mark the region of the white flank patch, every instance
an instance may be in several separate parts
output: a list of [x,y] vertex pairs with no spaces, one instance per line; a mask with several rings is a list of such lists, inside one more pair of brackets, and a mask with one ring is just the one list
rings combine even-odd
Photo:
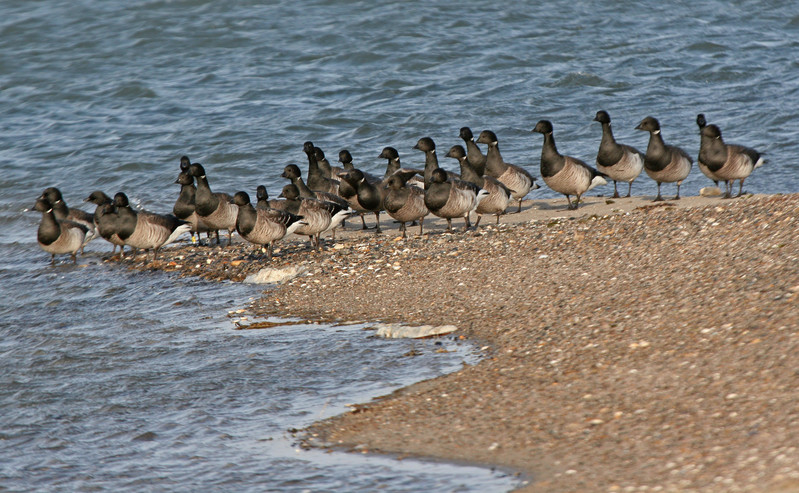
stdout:
[[175,241],[178,237],[184,233],[190,232],[191,224],[182,224],[175,229],[167,239],[162,246],[167,245]]
[[589,187],[586,191],[593,189],[594,187],[607,184],[607,182],[604,178],[600,176],[597,176],[593,178]]
[[300,220],[293,223],[287,228],[286,235],[293,233],[299,228],[303,226],[308,226],[307,222],[303,220]]

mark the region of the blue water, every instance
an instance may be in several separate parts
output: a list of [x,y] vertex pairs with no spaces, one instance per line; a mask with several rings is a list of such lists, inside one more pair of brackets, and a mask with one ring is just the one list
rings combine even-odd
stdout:
[[[599,108],[610,112],[617,140],[645,149],[648,135],[633,129],[647,114],[659,118],[665,140],[697,155],[699,140],[694,120],[699,111],[722,128],[726,140],[759,149],[769,160],[745,184],[754,193],[799,192],[799,7],[793,2],[549,2],[545,3],[293,1],[280,2],[4,0],[0,5],[0,279],[0,370],[0,486],[17,491],[119,489],[261,491],[268,489],[317,491],[385,488],[389,491],[504,491],[517,483],[484,470],[294,451],[284,431],[342,411],[345,403],[362,401],[413,381],[455,370],[463,359],[476,358],[466,346],[445,357],[423,342],[423,358],[402,358],[410,343],[369,339],[358,329],[295,326],[247,333],[233,331],[225,312],[244,306],[259,290],[234,284],[217,285],[153,274],[135,274],[97,261],[109,245],[93,242],[77,267],[62,263],[52,268],[34,240],[38,215],[25,211],[45,186],[58,186],[73,207],[94,190],[125,191],[136,204],[157,211],[170,211],[178,190],[173,183],[181,154],[205,164],[213,189],[231,192],[266,185],[274,195],[284,183],[279,171],[290,162],[307,169],[301,143],[310,139],[334,161],[339,149],[349,148],[360,168],[378,173],[386,163],[376,157],[385,145],[397,147],[405,165],[421,166],[422,154],[410,149],[422,135],[436,139],[442,167],[456,168],[443,154],[456,143],[460,126],[496,131],[504,158],[538,173],[542,136],[529,132],[540,118],[552,120],[560,152],[593,162],[601,132],[593,117]],[[710,182],[695,168],[682,188],[690,196]],[[654,194],[655,183],[643,176],[633,186],[634,194]],[[544,186],[529,198],[558,197]]]

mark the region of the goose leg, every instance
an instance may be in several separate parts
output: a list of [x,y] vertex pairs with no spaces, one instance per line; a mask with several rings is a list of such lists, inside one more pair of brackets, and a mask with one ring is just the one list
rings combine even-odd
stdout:
[[465,221],[464,230],[462,231],[466,232],[468,231],[470,227],[469,215],[467,212],[467,214],[465,217]]
[[631,197],[631,194],[632,182],[633,181],[629,182],[628,193],[626,196],[627,198]]
[[422,236],[423,234],[423,226],[424,218],[421,218],[419,221],[420,230],[419,231],[419,235]]
[[677,182],[677,193],[673,200],[680,200],[680,192],[681,182]]
[[574,207],[573,206],[570,197],[568,194],[565,194],[567,198],[568,205],[567,210],[572,210],[576,208]]
[[730,191],[730,185],[729,187],[730,182],[728,181],[724,181],[724,192],[721,197],[722,197],[722,199],[730,198],[730,194],[729,189]]
[[367,230],[368,228],[366,225],[363,213],[359,213],[360,217],[362,220],[362,230]]
[[482,215],[478,214],[478,217],[474,225],[475,230],[476,230],[479,224],[482,217]]
[[522,201],[523,199],[521,198],[519,199],[518,200],[518,206],[517,213],[520,213],[521,211]]
[[620,196],[617,189],[617,181],[615,180],[613,181],[614,185],[614,196],[613,194],[612,198],[620,198]]
[[662,201],[664,200],[661,195],[661,182],[657,182],[657,187],[658,191],[657,196],[653,201],[655,202]]
[[446,218],[448,226],[447,231],[452,231],[451,220],[450,218]]
[[744,179],[741,179],[739,183],[739,192],[736,197],[741,197],[742,195],[742,190]]
[[382,231],[380,227],[380,212],[378,211],[374,213],[376,218],[376,234],[378,234],[382,233]]
[[406,224],[405,222],[401,222],[400,225],[401,236],[402,238],[406,238]]
[[581,199],[581,194],[577,194],[576,197],[574,205],[574,209],[576,210],[580,207],[579,206]]

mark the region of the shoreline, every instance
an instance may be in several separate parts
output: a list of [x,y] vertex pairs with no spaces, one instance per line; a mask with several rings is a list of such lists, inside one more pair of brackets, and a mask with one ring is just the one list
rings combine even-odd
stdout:
[[163,250],[160,261],[146,266],[139,260],[128,264],[135,270],[159,269],[208,279],[237,281],[263,267],[302,266],[305,273],[264,293],[250,308],[259,316],[295,317],[324,322],[374,321],[457,325],[457,335],[491,346],[486,358],[455,373],[419,383],[361,405],[350,412],[316,423],[304,431],[307,444],[494,466],[520,472],[532,481],[519,491],[799,491],[799,396],[795,390],[799,377],[799,251],[795,239],[799,224],[799,194],[748,196],[735,200],[688,196],[679,201],[653,204],[650,197],[612,199],[589,196],[578,211],[565,211],[565,199],[526,200],[521,213],[504,215],[498,228],[487,215],[478,231],[443,233],[443,220],[425,220],[426,236],[416,237],[417,227],[410,227],[408,240],[397,239],[396,225],[382,220],[383,235],[352,229],[361,222],[355,217],[321,253],[309,252],[306,241],[282,243],[273,262],[248,257],[252,248],[235,242],[232,248],[178,246]]

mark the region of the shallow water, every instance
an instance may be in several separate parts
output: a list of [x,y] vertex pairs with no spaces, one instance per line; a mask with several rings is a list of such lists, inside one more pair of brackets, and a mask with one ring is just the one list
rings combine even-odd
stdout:
[[[299,327],[250,332],[234,332],[225,314],[259,293],[254,287],[219,285],[130,272],[96,262],[109,245],[94,242],[78,268],[62,263],[53,268],[35,243],[36,213],[24,213],[44,187],[57,185],[73,207],[94,190],[125,191],[136,205],[169,212],[177,195],[177,159],[184,154],[205,165],[214,190],[249,192],[264,183],[275,196],[285,181],[278,176],[287,163],[306,164],[301,144],[310,138],[335,162],[338,150],[348,147],[360,168],[380,173],[386,162],[375,158],[386,144],[397,148],[405,165],[422,166],[422,154],[410,149],[422,135],[435,138],[442,167],[457,168],[445,155],[463,125],[497,132],[504,158],[538,173],[542,136],[529,132],[539,119],[551,119],[560,151],[593,163],[601,132],[593,117],[598,109],[610,111],[617,140],[645,149],[648,136],[633,129],[645,115],[659,118],[665,140],[697,155],[699,142],[694,117],[701,111],[722,128],[726,139],[762,150],[769,162],[747,180],[746,189],[755,193],[799,192],[799,58],[799,6],[787,1],[644,5],[639,2],[529,3],[348,1],[218,2],[192,0],[123,2],[5,0],[0,5],[0,279],[0,344],[2,372],[0,483],[15,490],[137,488],[145,484],[171,489],[263,490],[264,485],[281,484],[280,489],[343,490],[380,485],[395,491],[506,490],[516,483],[483,470],[294,451],[283,432],[344,410],[343,403],[361,401],[408,383],[456,369],[464,358],[476,358],[467,347],[445,356],[424,341],[420,358],[402,358],[410,343],[369,339],[357,328]],[[689,196],[710,183],[695,167],[682,189]],[[632,193],[654,194],[655,183],[641,176]],[[544,186],[529,198],[557,197]]]
[[[372,338],[362,324],[334,327],[322,325],[290,325],[264,330],[237,331],[228,315],[261,291],[254,286],[175,279],[160,273],[134,273],[100,263],[92,253],[79,265],[37,266],[25,271],[2,305],[3,334],[0,352],[2,427],[0,454],[0,483],[10,491],[79,490],[139,490],[146,486],[173,491],[221,490],[252,491],[329,491],[381,489],[404,492],[422,487],[443,491],[506,490],[518,480],[486,469],[334,454],[300,451],[287,430],[345,411],[348,403],[362,402],[413,382],[456,370],[465,362],[475,364],[478,354],[452,338],[439,341],[395,341]],[[422,355],[414,357],[402,356],[413,348]]]

